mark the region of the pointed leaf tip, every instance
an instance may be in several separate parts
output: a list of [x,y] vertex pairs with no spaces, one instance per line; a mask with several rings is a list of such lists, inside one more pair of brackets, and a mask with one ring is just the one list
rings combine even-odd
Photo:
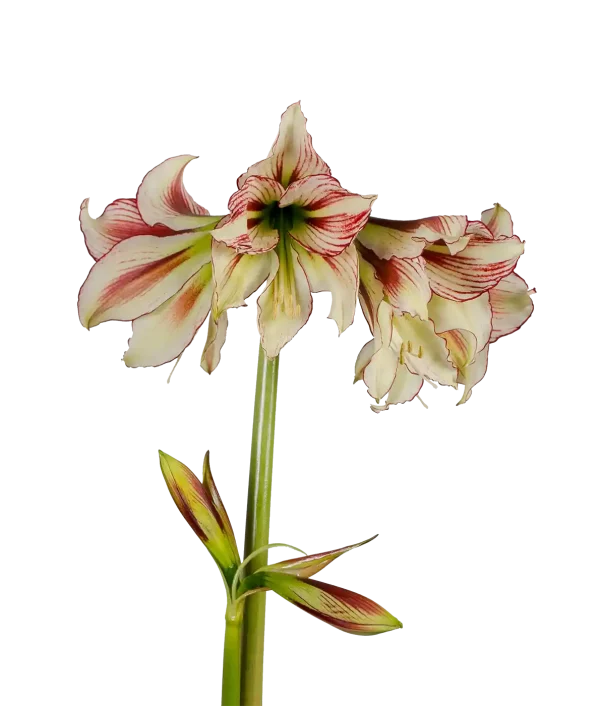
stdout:
[[239,555],[230,522],[213,480],[208,463],[208,454],[205,458],[204,485],[188,467],[176,459],[159,450],[161,469],[170,493],[179,510],[190,526],[205,545],[221,569],[227,580],[232,579],[240,562]]
[[345,632],[358,635],[374,635],[402,628],[402,623],[377,603],[361,595],[345,589],[308,578],[300,578],[287,574],[265,571],[253,575],[254,588],[266,587],[274,591],[287,600],[311,615]]
[[319,572],[340,556],[354,549],[364,545],[374,540],[379,535],[374,536],[361,542],[338,549],[320,553],[296,558],[265,567],[264,571],[292,575],[303,578],[307,578],[314,575]]

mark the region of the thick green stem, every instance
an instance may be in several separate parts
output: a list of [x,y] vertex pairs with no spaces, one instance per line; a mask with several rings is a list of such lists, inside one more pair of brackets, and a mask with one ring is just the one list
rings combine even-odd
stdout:
[[223,665],[222,706],[240,706],[241,680],[241,637],[242,625],[241,614],[233,615],[229,615],[229,609],[226,622]]
[[[268,359],[261,346],[259,350],[254,413],[245,540],[245,557],[269,542],[270,505],[277,389],[279,358]],[[263,661],[266,599],[265,593],[258,593],[245,599],[244,622],[242,640],[242,706],[262,706]],[[247,575],[268,563],[266,555],[262,554],[248,563]]]

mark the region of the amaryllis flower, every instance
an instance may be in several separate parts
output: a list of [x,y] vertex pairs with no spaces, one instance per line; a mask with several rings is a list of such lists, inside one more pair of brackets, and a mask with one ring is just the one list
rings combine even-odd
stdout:
[[356,378],[364,380],[372,397],[378,401],[387,395],[386,405],[372,408],[380,412],[393,404],[410,401],[418,395],[424,379],[456,387],[460,382],[465,388],[459,404],[469,400],[473,386],[486,374],[489,344],[519,329],[533,311],[532,292],[514,270],[523,249],[523,243],[514,233],[509,212],[498,205],[482,213],[481,221],[468,222],[466,217],[437,217],[408,222],[371,219],[357,239],[360,262],[360,303],[374,337],[360,352],[356,366]]
[[402,627],[402,623],[377,603],[357,593],[310,578],[338,557],[355,548],[372,541],[374,537],[366,541],[339,549],[277,563],[260,569],[245,579],[239,591],[240,595],[258,590],[271,590],[311,615],[343,631],[358,635],[373,635],[391,631]]
[[[194,201],[184,188],[182,178],[184,168],[195,157],[185,155],[169,159],[150,171],[143,180],[135,199],[119,199],[108,206],[99,218],[89,216],[87,198],[81,206],[80,221],[87,248],[96,261],[80,291],[78,304],[81,323],[88,329],[108,320],[133,321],[133,334],[123,360],[130,367],[157,366],[177,358],[190,343],[211,310],[213,280],[210,232],[222,217],[208,215],[208,211]],[[217,320],[211,315],[207,341],[202,358],[202,367],[210,373],[218,364],[227,326],[226,313]]]
[[240,565],[240,558],[230,521],[211,474],[208,451],[205,456],[202,483],[188,467],[168,454],[159,451],[161,469],[170,493],[177,507],[192,529],[204,544],[215,560],[224,578],[226,586],[230,588]]
[[229,308],[243,305],[247,297],[266,281],[267,285],[258,302],[258,321],[263,347],[269,357],[274,357],[308,320],[312,309],[311,292],[330,291],[332,295],[331,317],[335,320],[341,334],[353,321],[358,283],[358,262],[353,240],[367,222],[374,196],[361,196],[345,190],[331,174],[330,169],[314,150],[299,103],[290,106],[283,115],[278,136],[268,157],[252,166],[237,180],[238,190],[229,201],[230,214],[213,230],[213,262],[216,287],[213,312],[218,317]]

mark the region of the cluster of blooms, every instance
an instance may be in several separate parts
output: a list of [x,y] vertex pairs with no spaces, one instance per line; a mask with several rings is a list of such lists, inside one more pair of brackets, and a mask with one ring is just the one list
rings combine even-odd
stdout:
[[179,357],[208,317],[208,332],[201,365],[209,373],[217,366],[226,334],[228,309],[244,305],[247,298],[265,283],[258,301],[258,323],[263,349],[274,358],[306,323],[312,311],[312,292],[329,291],[333,297],[330,315],[342,333],[353,321],[358,298],[374,338],[359,352],[355,379],[363,379],[372,398],[385,404],[372,407],[376,412],[416,398],[424,379],[451,386],[464,385],[463,403],[486,372],[489,344],[518,329],[531,315],[533,307],[527,284],[513,272],[524,245],[514,233],[509,213],[498,205],[482,214],[481,220],[470,221],[464,216],[441,216],[412,221],[393,221],[370,216],[375,196],[363,196],[344,190],[315,150],[298,102],[283,113],[279,134],[267,158],[251,166],[237,181],[238,190],[229,199],[229,215],[212,216],[192,199],[183,186],[183,169],[194,158],[187,155],[170,158],[146,174],[135,199],[117,199],[96,220],[89,215],[87,199],[82,203],[80,221],[87,248],[96,261],[79,293],[79,316],[87,329],[109,320],[132,321],[133,333],[123,360],[129,366],[159,366]]

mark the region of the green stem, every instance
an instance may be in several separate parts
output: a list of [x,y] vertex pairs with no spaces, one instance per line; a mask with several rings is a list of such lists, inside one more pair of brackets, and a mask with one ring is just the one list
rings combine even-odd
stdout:
[[[245,557],[269,543],[269,532],[273,454],[279,357],[268,359],[261,345],[259,351],[255,399],[245,539]],[[262,706],[263,663],[266,596],[262,592],[249,596],[245,599],[244,624],[242,639],[242,706]],[[261,554],[248,562],[247,575],[267,564],[267,557]]]
[[241,636],[242,628],[241,613],[239,612],[235,615],[229,615],[229,608],[226,618],[226,623],[223,664],[222,701],[222,706],[240,706],[241,680]]

